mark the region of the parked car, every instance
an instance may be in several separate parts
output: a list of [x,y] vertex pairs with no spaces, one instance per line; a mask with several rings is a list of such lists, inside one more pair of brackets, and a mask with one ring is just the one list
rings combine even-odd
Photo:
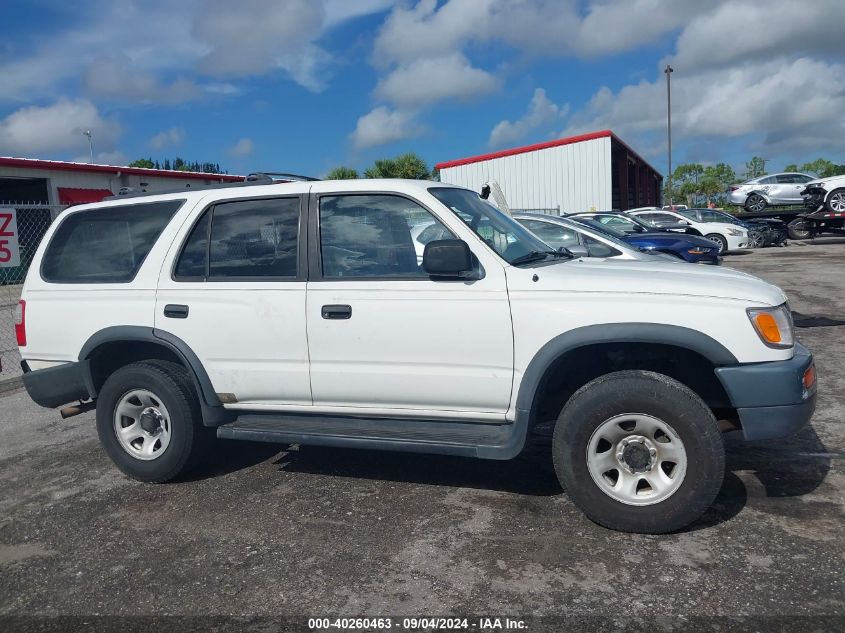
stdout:
[[641,251],[662,253],[686,262],[719,265],[721,261],[718,247],[713,241],[703,237],[676,233],[655,231],[639,233],[626,233],[615,228],[610,221],[611,217],[606,215],[598,218],[590,217],[590,214],[580,214],[572,217],[573,220],[625,242]]
[[[600,211],[596,212],[576,213],[565,217],[585,217],[592,218],[627,234],[650,233],[661,233],[674,232],[700,236],[700,232],[690,226],[689,222],[685,221],[672,224],[663,224],[659,227],[652,226],[629,212],[615,211]],[[650,207],[643,210],[652,210]]]
[[723,211],[706,208],[681,209],[678,213],[688,219],[698,222],[714,222],[735,224],[748,230],[748,247],[755,248],[770,246],[785,246],[788,237],[786,224],[781,220],[774,218],[758,218],[743,220]]
[[731,185],[728,192],[730,204],[742,206],[749,212],[761,212],[768,206],[785,206],[801,204],[802,198],[801,193],[813,177],[806,174],[789,172],[758,177],[739,184]]
[[613,235],[564,217],[535,213],[516,213],[512,216],[521,224],[554,249],[564,248],[578,256],[612,258],[631,260],[653,261],[655,254],[640,249]]
[[814,180],[808,183],[801,195],[808,212],[801,214],[788,225],[789,235],[794,239],[808,239],[825,232],[842,233],[845,229],[845,174],[828,178]]
[[678,212],[665,210],[655,210],[653,211],[637,211],[630,214],[641,219],[647,223],[658,228],[672,224],[685,223],[694,228],[703,236],[717,243],[720,254],[733,250],[749,247],[748,230],[735,224],[726,222],[698,222],[685,217]]
[[[786,296],[779,288],[738,271],[663,261],[576,257],[555,249],[471,191],[435,182],[376,179],[220,186],[172,193],[134,195],[65,209],[48,229],[29,269],[14,322],[26,390],[35,402],[70,416],[95,408],[98,435],[105,452],[125,474],[146,482],[170,482],[203,460],[209,441],[220,438],[506,459],[517,457],[536,428],[553,427],[552,454],[558,478],[569,496],[591,519],[612,529],[656,533],[678,530],[706,512],[721,488],[726,463],[721,428],[738,428],[748,440],[786,436],[805,425],[815,410],[816,386],[812,354],[795,340]],[[419,265],[410,229],[423,218],[444,227],[446,238],[427,242]]]

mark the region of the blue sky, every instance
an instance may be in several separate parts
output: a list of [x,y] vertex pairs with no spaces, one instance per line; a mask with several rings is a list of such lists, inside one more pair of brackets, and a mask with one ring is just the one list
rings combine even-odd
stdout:
[[666,168],[664,64],[673,64],[674,162],[729,162],[739,169],[754,154],[768,158],[770,171],[822,156],[845,164],[845,52],[840,33],[845,17],[845,1],[823,0],[801,3],[790,0],[465,0],[393,2],[389,0],[180,0],[89,0],[83,3],[50,0],[6,3],[0,36],[0,155],[88,160],[84,129],[92,129],[97,162],[120,164],[145,156],[218,162],[233,174],[272,169],[319,176],[341,163],[362,170],[378,158],[414,150],[430,163],[605,128],[612,129],[663,172]]

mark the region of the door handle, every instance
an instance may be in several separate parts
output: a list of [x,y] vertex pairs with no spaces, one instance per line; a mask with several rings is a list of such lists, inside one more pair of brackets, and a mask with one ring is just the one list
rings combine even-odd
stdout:
[[175,304],[167,304],[164,308],[164,316],[170,318],[179,318],[183,319],[188,317],[189,312],[189,308],[187,305]]
[[323,319],[350,319],[352,315],[352,309],[350,305],[341,305],[332,304],[328,305],[323,305],[321,309],[321,315]]

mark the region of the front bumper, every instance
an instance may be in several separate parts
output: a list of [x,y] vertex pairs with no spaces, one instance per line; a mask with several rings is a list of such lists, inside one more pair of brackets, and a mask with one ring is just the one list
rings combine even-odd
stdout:
[[727,250],[730,251],[740,249],[747,248],[749,244],[749,238],[747,232],[743,235],[736,236],[730,235],[726,235],[728,246]]
[[769,439],[788,436],[798,431],[808,423],[814,413],[817,393],[815,377],[809,386],[805,387],[804,379],[809,370],[814,367],[813,357],[809,350],[796,342],[793,356],[790,360],[747,364],[716,368],[716,373],[738,414],[745,440]]
[[801,193],[804,205],[809,210],[814,211],[823,205],[827,192],[826,190],[820,187],[814,187],[806,187]]

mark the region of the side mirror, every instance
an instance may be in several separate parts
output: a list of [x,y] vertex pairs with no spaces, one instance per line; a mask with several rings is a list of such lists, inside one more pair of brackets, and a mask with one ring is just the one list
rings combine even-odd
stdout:
[[579,244],[575,244],[566,248],[574,257],[578,258],[585,257],[589,257],[589,251],[587,247],[583,245]]
[[426,273],[434,277],[449,277],[472,278],[474,270],[472,253],[467,243],[461,240],[453,239],[446,239],[442,240],[434,240],[425,245],[423,256],[422,266]]

